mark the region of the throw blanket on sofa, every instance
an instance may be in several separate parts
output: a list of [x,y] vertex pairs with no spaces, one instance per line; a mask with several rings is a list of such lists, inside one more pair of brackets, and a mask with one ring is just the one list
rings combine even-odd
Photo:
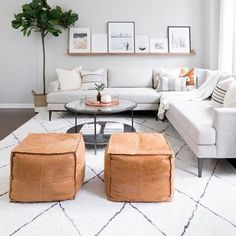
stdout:
[[171,101],[177,101],[175,100],[182,101],[199,101],[207,99],[213,92],[214,89],[218,82],[220,77],[220,73],[217,71],[208,71],[206,80],[198,89],[190,91],[182,92],[168,92],[162,95],[160,99],[160,104],[158,112],[158,118],[162,120],[164,119],[165,112],[169,109],[169,105]]

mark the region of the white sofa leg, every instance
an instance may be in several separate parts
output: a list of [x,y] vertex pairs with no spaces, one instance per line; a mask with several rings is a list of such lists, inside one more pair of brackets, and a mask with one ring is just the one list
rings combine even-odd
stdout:
[[203,161],[203,159],[202,158],[198,158],[198,177],[202,177]]

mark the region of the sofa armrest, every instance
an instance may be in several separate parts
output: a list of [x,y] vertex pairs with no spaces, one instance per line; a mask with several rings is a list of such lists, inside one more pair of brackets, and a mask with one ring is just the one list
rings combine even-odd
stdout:
[[213,125],[214,129],[215,127],[216,133],[216,139],[217,157],[220,158],[236,158],[236,108],[217,108],[214,110]]
[[57,79],[56,81],[50,82],[49,85],[48,89],[48,93],[57,92],[59,91],[59,82]]

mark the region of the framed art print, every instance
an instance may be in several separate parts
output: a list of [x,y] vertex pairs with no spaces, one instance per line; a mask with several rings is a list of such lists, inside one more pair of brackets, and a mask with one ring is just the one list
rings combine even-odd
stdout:
[[191,37],[190,26],[168,26],[168,43],[169,53],[190,53],[191,51]]
[[147,35],[136,35],[135,38],[135,53],[149,53],[150,49],[149,51],[149,36]]
[[107,34],[105,33],[95,33],[93,34],[92,35],[92,52],[95,53],[107,53],[108,49],[107,51]]
[[111,53],[134,53],[135,49],[135,23],[133,22],[108,22],[108,52]]
[[70,28],[69,39],[69,52],[72,53],[86,53],[90,52],[90,42],[91,44],[90,37],[90,28],[81,28],[77,27],[79,28]]
[[167,38],[151,38],[150,41],[150,52],[153,53],[168,53],[168,42]]

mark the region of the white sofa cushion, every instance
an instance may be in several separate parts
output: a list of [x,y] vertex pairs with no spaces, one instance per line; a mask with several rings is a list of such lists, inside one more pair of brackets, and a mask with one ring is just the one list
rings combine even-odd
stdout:
[[116,96],[118,95],[120,99],[125,99],[134,101],[138,103],[147,104],[155,104],[159,102],[160,96],[154,89],[150,88],[107,88],[101,93],[104,94],[108,94]]
[[171,102],[167,113],[170,113],[172,117],[175,117],[176,121],[186,133],[196,144],[203,145],[211,145],[216,143],[216,132],[213,126],[213,109],[211,105],[209,99],[204,101],[179,101]]
[[[115,96],[119,95],[120,100],[121,99],[125,99],[132,100],[138,103],[145,104],[155,104],[159,102],[159,98],[160,98],[159,94],[154,90],[151,88],[105,88],[102,93],[103,94],[109,94]],[[51,93],[47,95],[47,102],[56,104],[57,103],[64,103],[64,104],[74,100],[83,99],[87,97],[96,96],[98,91],[94,90],[75,90],[73,91],[64,91]]]
[[97,92],[96,90],[86,90],[88,91],[82,90],[74,90],[72,91],[63,91],[51,93],[47,95],[47,101],[48,103],[57,104],[65,104],[72,101],[81,99],[85,99],[86,96],[89,96],[94,95],[94,97],[96,96]]
[[152,88],[152,69],[144,68],[145,69],[137,68],[131,68],[127,69],[121,68],[115,68],[113,69],[108,69],[108,87],[111,88],[142,88],[140,87],[147,88]]

